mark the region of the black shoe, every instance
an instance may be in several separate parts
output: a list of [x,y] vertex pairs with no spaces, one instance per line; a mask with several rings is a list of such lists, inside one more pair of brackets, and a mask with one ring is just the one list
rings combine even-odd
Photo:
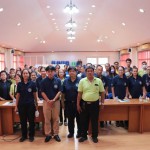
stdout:
[[82,135],[78,133],[76,136],[76,138],[80,138],[81,136]]
[[103,128],[104,128],[104,121],[101,121],[100,123],[100,127]]
[[29,141],[32,142],[34,141],[34,137],[29,137]]
[[55,135],[54,138],[57,142],[60,142],[61,140],[59,136],[57,135]]
[[45,141],[45,142],[49,142],[50,141],[52,137],[51,136],[46,136]]
[[116,121],[116,127],[120,127],[120,125],[119,121]]
[[28,138],[24,137],[21,137],[19,141],[19,142],[23,142]]
[[85,142],[83,141],[87,140],[87,136],[85,139],[85,137],[81,137],[79,140],[79,142]]
[[96,137],[92,137],[92,139],[94,143],[98,143],[98,138]]
[[124,122],[122,121],[120,121],[120,127],[124,127]]
[[74,134],[69,133],[67,137],[70,138],[72,138]]

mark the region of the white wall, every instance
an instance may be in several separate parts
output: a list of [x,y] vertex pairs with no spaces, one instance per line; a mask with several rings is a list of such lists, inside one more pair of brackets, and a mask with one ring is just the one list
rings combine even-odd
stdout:
[[[38,58],[39,56],[42,57],[43,57],[43,64],[50,64],[52,60],[57,61],[71,61],[69,62],[78,61],[76,60],[81,59],[83,62],[83,64],[86,64],[86,58],[89,57],[108,57],[109,63],[112,64],[113,64],[114,61],[119,61],[119,52],[57,52],[51,53],[52,52],[48,53],[25,53],[25,63],[29,65],[36,65],[34,64],[30,64],[31,60],[31,56],[32,58],[34,57]],[[35,63],[40,64],[36,58],[37,62]]]

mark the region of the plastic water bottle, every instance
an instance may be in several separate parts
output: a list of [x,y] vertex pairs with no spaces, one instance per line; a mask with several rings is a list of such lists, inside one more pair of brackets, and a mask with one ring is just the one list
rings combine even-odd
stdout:
[[37,109],[35,112],[35,117],[39,117],[39,111]]
[[139,97],[139,102],[143,102],[142,96]]

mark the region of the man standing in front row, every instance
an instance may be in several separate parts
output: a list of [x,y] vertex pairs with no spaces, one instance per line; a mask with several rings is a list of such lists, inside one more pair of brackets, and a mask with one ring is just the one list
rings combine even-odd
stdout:
[[45,136],[46,134],[45,142],[49,142],[51,139],[53,135],[54,137],[54,139],[59,142],[61,141],[61,140],[58,134],[59,132],[59,120],[60,104],[59,97],[61,93],[62,88],[61,87],[61,82],[59,78],[54,77],[55,73],[55,67],[51,66],[48,66],[46,69],[47,74],[48,76],[44,79],[42,80],[41,85],[41,93],[44,100],[43,103],[43,110],[45,122]]
[[103,84],[101,80],[101,79],[94,77],[94,68],[90,66],[89,66],[85,69],[87,77],[80,80],[78,87],[78,92],[77,105],[77,109],[80,114],[81,125],[82,125],[81,130],[82,136],[79,140],[79,142],[85,142],[83,141],[87,140],[87,134],[89,122],[89,120],[91,120],[92,130],[92,139],[94,143],[97,143],[98,141],[98,127],[99,109],[99,100],[101,100],[101,105],[105,104],[104,103],[105,94]]

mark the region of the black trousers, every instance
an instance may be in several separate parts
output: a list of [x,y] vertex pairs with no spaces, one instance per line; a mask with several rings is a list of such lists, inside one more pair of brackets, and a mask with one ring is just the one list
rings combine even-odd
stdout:
[[35,133],[35,121],[34,123],[35,115],[35,105],[33,104],[24,104],[22,105],[18,105],[19,114],[21,126],[22,136],[23,137],[27,138],[27,122],[29,122],[29,137],[34,137]]
[[60,112],[59,116],[60,118],[60,122],[67,122],[66,111],[64,108],[64,119],[63,117],[63,113],[62,104],[60,100]]
[[70,134],[74,134],[75,123],[75,119],[76,119],[77,127],[77,133],[80,134],[81,134],[81,130],[80,119],[79,113],[77,111],[77,106],[76,102],[66,102],[66,108],[65,106],[66,110],[66,114],[68,119],[68,129]]
[[81,133],[82,131],[82,137],[86,138],[87,137],[87,133],[89,125],[89,121],[91,121],[92,129],[92,137],[98,137],[98,125],[99,109],[99,100],[95,101],[97,102],[91,102],[93,103],[89,104],[86,102],[82,100],[81,102],[81,106],[82,112],[80,114],[80,118],[82,126]]

